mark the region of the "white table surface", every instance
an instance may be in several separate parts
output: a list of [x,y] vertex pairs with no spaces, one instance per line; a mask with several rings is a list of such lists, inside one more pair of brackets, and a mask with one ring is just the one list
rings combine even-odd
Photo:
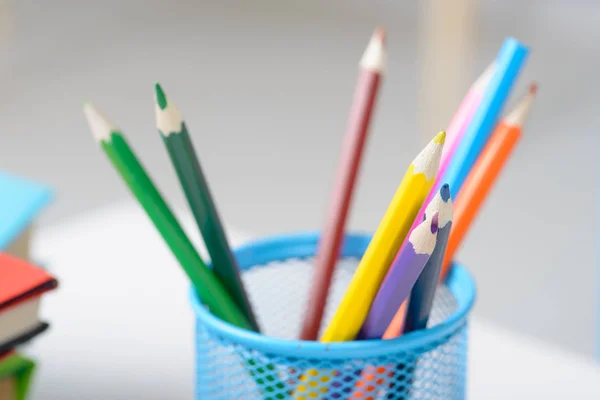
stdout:
[[[193,399],[193,318],[188,302],[188,283],[170,253],[138,206],[132,202],[123,202],[91,212],[39,231],[34,242],[34,254],[47,263],[60,282],[59,290],[47,296],[43,305],[42,316],[52,323],[51,329],[26,349],[26,353],[40,361],[31,399],[50,400]],[[600,366],[561,350],[475,320],[472,324],[470,334],[468,391],[470,399],[600,399]],[[230,231],[232,243],[238,244],[251,236]],[[182,220],[195,241],[199,242],[190,217]]]

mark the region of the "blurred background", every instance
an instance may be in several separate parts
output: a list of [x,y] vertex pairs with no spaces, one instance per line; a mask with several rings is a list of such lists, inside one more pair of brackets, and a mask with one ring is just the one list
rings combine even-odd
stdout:
[[81,109],[83,100],[91,100],[124,130],[162,191],[176,205],[185,206],[184,198],[155,127],[152,83],[158,79],[183,111],[225,221],[241,230],[257,235],[321,227],[352,97],[359,59],[376,25],[388,28],[389,66],[365,158],[350,225],[353,230],[374,231],[407,166],[426,141],[446,126],[470,84],[492,61],[506,36],[513,36],[531,46],[530,58],[511,99],[518,97],[533,79],[540,83],[539,94],[522,141],[486,205],[458,258],[472,270],[478,282],[477,316],[590,357],[595,353],[597,309],[596,304],[597,159],[600,91],[594,77],[600,66],[600,4],[590,1],[460,1],[426,0],[419,2],[341,0],[288,2],[270,0],[170,1],[0,1],[0,73],[3,78],[0,105],[0,168],[53,185],[59,196],[39,223],[50,224],[131,196],[92,139]]

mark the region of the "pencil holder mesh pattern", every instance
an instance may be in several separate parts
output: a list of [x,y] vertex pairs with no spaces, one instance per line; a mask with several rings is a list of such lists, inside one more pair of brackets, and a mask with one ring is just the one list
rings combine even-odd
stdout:
[[[467,343],[467,319],[475,297],[475,285],[469,273],[461,266],[454,267],[445,284],[438,289],[428,327],[424,331],[413,332],[391,340],[375,340],[338,343],[321,343],[295,340],[299,332],[312,276],[313,260],[319,238],[318,234],[306,234],[271,238],[249,244],[235,251],[249,296],[255,310],[263,334],[244,331],[215,318],[200,304],[192,290],[192,303],[196,317],[196,399],[207,399],[403,399],[465,399]],[[323,327],[332,316],[370,239],[368,235],[348,235],[345,239],[331,289]]]

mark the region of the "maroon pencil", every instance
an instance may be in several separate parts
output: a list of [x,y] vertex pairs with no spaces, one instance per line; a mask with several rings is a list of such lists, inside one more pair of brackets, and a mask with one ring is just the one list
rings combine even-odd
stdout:
[[332,195],[328,217],[319,245],[315,262],[314,280],[312,284],[300,338],[304,340],[316,340],[320,328],[335,265],[338,258],[346,220],[351,203],[353,191],[374,108],[380,82],[385,71],[387,55],[385,47],[385,31],[379,27],[373,35],[360,62],[360,70],[355,91],[342,151],[337,177]]

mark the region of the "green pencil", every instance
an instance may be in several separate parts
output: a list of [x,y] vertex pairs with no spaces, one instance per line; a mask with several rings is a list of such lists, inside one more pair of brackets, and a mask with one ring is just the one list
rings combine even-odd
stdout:
[[191,281],[203,303],[208,306],[211,312],[218,317],[236,326],[246,329],[252,329],[251,325],[235,303],[221,283],[213,273],[204,263],[178,222],[129,146],[124,136],[117,127],[110,122],[91,104],[84,104],[84,111],[93,134],[100,145],[131,191],[145,210]]
[[[36,369],[36,365],[34,361],[19,355],[12,355],[0,361],[0,385],[8,379],[14,379],[14,386],[9,384],[7,388],[14,392],[7,398],[17,400],[25,400],[28,396],[32,378]],[[0,399],[5,399],[2,394],[6,395],[6,391],[1,387],[0,388]]]
[[[144,209],[177,259],[195,288],[201,300],[214,315],[240,328],[251,330],[252,326],[235,303],[220,281],[204,263],[187,237],[178,222],[129,146],[120,130],[100,113],[95,107],[88,103],[83,106],[92,133],[127,185]],[[251,358],[245,358],[245,362],[250,368],[250,374],[265,394],[265,400],[285,399],[288,395],[284,391],[286,387],[278,378],[276,368],[271,364],[261,365]]]
[[259,328],[241,280],[238,266],[229,246],[224,229],[206,179],[199,162],[186,126],[177,107],[171,100],[167,98],[158,82],[155,86],[156,102],[156,116],[157,128],[164,142],[177,175],[211,258],[214,273],[221,281],[241,310],[257,332]]

